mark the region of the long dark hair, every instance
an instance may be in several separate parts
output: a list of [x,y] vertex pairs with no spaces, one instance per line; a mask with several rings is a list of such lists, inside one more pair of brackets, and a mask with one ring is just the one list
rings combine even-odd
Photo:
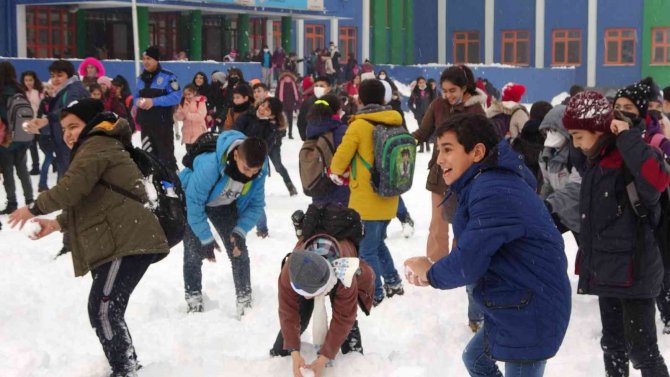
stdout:
[[121,87],[121,97],[125,100],[127,97],[132,95],[131,91],[130,90],[128,82],[125,78],[125,77],[121,75],[116,75],[112,81],[112,85],[113,85]]
[[27,92],[27,88],[24,83],[25,82],[25,78],[26,76],[30,76],[33,78],[34,82],[34,89],[41,93],[44,91],[43,84],[39,78],[37,76],[36,72],[35,72],[31,70],[27,70],[29,71],[24,71],[21,75],[21,79],[20,83],[25,92],[26,90]]
[[474,96],[477,92],[476,84],[473,73],[470,68],[464,65],[456,65],[448,68],[444,70],[440,77],[440,83],[447,81],[459,87],[466,87],[466,92]]
[[6,61],[2,61],[0,64],[0,94],[7,86],[11,87],[17,91],[22,93],[24,92],[23,87],[17,80],[16,71],[14,67],[10,62]]
[[331,119],[333,115],[337,114],[340,109],[341,105],[339,98],[333,94],[327,94],[316,100],[314,104],[309,110],[307,117],[308,122],[312,122],[316,123]]

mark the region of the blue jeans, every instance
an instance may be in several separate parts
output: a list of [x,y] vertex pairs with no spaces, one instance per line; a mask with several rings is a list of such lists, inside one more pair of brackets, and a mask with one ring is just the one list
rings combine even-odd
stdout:
[[55,145],[53,139],[50,135],[41,135],[38,139],[38,144],[40,148],[43,152],[45,156],[40,172],[40,180],[39,178],[38,188],[49,188],[47,183],[49,171],[53,162],[55,158]]
[[468,301],[468,317],[469,321],[479,322],[484,320],[484,316],[479,305],[475,300],[473,295],[473,291],[476,284],[472,284],[470,285],[466,285],[466,290]]
[[265,211],[265,209],[263,209],[260,217],[256,225],[256,227],[257,231],[264,232],[268,232],[267,217]]
[[[472,377],[503,377],[494,360],[485,352],[484,343],[484,336],[486,328],[486,324],[484,324],[484,328],[476,333],[466,347],[463,353],[462,358],[466,368]],[[543,376],[546,364],[546,360],[523,363],[519,362],[505,362],[505,377],[539,377]]]
[[402,198],[403,197],[400,197],[397,211],[396,216],[397,218],[401,223],[405,221],[409,215],[409,213]]
[[385,243],[386,231],[388,225],[390,221],[362,221],[364,227],[365,233],[364,237],[359,246],[359,257],[369,264],[375,273],[375,298],[380,299],[384,297],[384,293],[382,283],[382,276],[384,279],[384,283],[391,285],[400,283],[401,279],[395,267],[390,251]]

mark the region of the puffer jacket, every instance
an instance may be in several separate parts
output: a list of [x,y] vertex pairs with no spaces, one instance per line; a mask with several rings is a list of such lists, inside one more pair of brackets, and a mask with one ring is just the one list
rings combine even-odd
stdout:
[[191,102],[180,104],[174,114],[174,120],[183,121],[183,124],[181,130],[183,136],[182,140],[182,144],[192,144],[202,134],[207,132],[207,124],[206,120],[207,112],[206,98],[202,96],[198,95]]
[[529,115],[527,109],[522,105],[516,102],[510,101],[494,101],[491,106],[487,109],[486,116],[494,122],[502,122],[507,123],[508,129],[509,129],[507,137],[513,140],[520,134],[524,125],[529,119]]
[[[664,270],[653,228],[660,218],[659,198],[670,182],[669,168],[659,152],[645,143],[639,129],[631,129],[616,136],[615,140],[604,146],[596,159],[591,162],[582,176],[582,184],[580,198],[580,247],[576,262],[576,271],[579,275],[578,293],[631,299],[642,298],[656,298],[660,291]],[[638,225],[638,219],[626,194],[623,166],[628,168],[631,174],[642,205],[649,211],[648,220]]]
[[96,118],[83,132],[74,150],[68,170],[58,184],[49,190],[40,194],[35,203],[38,209],[44,214],[63,210],[57,219],[62,229],[70,235],[75,276],[83,276],[89,271],[108,262],[125,256],[152,253],[166,255],[169,251],[164,231],[154,214],[141,203],[113,191],[100,183],[102,180],[131,192],[146,201],[147,197],[142,174],[123,146],[131,143],[132,132],[126,120],[107,115],[106,118]]
[[450,187],[458,196],[458,205],[453,225],[457,245],[449,255],[438,260],[428,271],[429,283],[435,288],[450,289],[474,283],[474,299],[481,306],[484,316],[484,334],[488,352],[497,361],[531,361],[548,359],[556,354],[566,333],[571,311],[571,288],[567,273],[567,259],[564,252],[563,240],[541,199],[535,193],[535,179],[518,154],[503,139],[487,159],[470,167]]

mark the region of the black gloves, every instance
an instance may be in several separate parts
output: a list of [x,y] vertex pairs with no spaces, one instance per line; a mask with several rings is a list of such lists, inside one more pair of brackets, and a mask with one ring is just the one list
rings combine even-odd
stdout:
[[231,241],[233,248],[237,248],[241,251],[246,251],[246,248],[247,249],[245,236],[239,233],[240,232],[233,231],[231,234]]
[[219,248],[215,240],[210,243],[205,245],[202,245],[200,251],[202,259],[207,259],[211,261],[215,261],[216,259],[214,251],[215,250],[219,251]]

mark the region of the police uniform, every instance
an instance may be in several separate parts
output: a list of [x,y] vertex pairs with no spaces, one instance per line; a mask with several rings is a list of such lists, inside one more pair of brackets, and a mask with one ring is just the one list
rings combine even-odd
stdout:
[[182,92],[176,77],[172,72],[164,69],[159,65],[156,71],[152,72],[144,71],[137,79],[136,91],[133,95],[137,107],[140,98],[151,98],[154,106],[148,110],[143,110],[138,105],[136,121],[141,127],[142,146],[144,150],[153,154],[168,167],[176,171],[177,165],[174,150],[173,109],[181,100]]

